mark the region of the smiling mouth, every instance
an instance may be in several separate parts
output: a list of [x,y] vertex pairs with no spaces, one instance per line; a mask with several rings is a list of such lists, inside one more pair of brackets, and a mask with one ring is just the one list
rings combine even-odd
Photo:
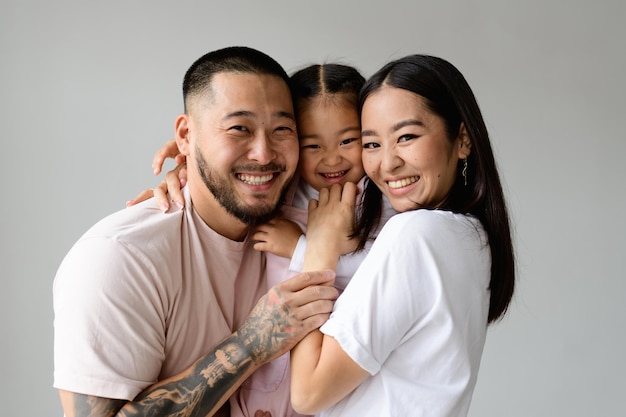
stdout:
[[337,172],[329,173],[320,173],[319,175],[325,178],[332,179],[341,177],[345,175],[348,171],[346,170]]
[[387,182],[388,186],[392,189],[397,189],[405,187],[418,181],[420,177],[418,176],[412,176],[414,177],[410,177],[395,181],[389,181]]
[[270,182],[274,179],[275,174],[270,174],[261,175],[241,174],[237,174],[237,178],[243,182],[250,185],[262,185],[266,184]]

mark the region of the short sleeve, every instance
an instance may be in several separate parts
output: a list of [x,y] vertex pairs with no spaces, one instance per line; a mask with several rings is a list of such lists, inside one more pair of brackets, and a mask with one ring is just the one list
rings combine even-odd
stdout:
[[108,398],[131,400],[146,387],[157,380],[164,357],[165,331],[165,314],[154,272],[147,267],[138,251],[114,239],[99,237],[80,239],[67,255],[58,269],[53,286],[55,318],[54,364],[54,387],[69,391]]
[[[409,341],[425,351],[436,345],[428,343],[438,337],[445,345],[448,330],[462,325],[468,312],[474,309],[480,321],[486,313],[484,299],[487,287],[489,260],[481,228],[465,216],[440,211],[419,210],[393,216],[384,226],[366,258],[336,303],[330,318],[321,328],[322,332],[335,338],[349,356],[371,375],[375,374],[393,353]],[[468,291],[475,291],[477,296],[468,300]]]

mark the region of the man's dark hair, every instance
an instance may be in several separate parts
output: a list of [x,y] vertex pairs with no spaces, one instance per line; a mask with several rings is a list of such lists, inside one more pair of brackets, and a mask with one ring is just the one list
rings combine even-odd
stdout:
[[223,72],[246,73],[271,75],[282,78],[289,87],[289,76],[278,62],[266,54],[252,48],[240,46],[233,46],[213,51],[204,55],[195,61],[186,72],[183,82],[183,94],[185,113],[187,110],[189,98],[205,92],[209,89],[213,76],[218,73]]

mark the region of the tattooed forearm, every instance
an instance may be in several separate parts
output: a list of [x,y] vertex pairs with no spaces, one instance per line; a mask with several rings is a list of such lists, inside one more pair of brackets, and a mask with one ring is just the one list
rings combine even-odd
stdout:
[[246,346],[253,361],[259,366],[277,357],[291,349],[308,332],[304,332],[300,321],[283,303],[280,292],[274,288],[263,298],[259,302],[253,311],[237,333],[242,344]]
[[78,394],[73,394],[73,409],[75,417],[121,417],[142,416],[205,417],[214,415],[244,380],[255,370],[248,349],[236,333],[219,345],[210,353],[196,362],[187,372],[153,385],[140,394],[132,401],[117,400]]
[[79,394],[73,394],[74,416],[94,416],[111,417],[115,416],[117,412],[127,401],[96,397]]
[[209,353],[200,359],[184,372],[153,385],[142,392],[132,401],[117,400],[73,394],[73,406],[66,406],[64,401],[64,409],[72,409],[74,417],[104,417],[117,416],[121,417],[144,416],[203,417],[215,415],[245,379],[260,366],[288,351],[312,329],[304,327],[297,313],[289,308],[280,291],[274,287],[257,304],[239,330],[227,338]]

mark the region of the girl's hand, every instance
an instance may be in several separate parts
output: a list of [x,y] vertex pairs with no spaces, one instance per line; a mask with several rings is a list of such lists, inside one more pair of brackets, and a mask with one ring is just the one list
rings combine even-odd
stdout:
[[166,173],[165,179],[153,189],[147,189],[143,191],[136,197],[125,204],[129,207],[154,196],[157,204],[163,212],[167,212],[170,208],[168,193],[176,206],[181,210],[184,206],[184,198],[181,190],[186,184],[187,177],[186,164],[186,157],[179,152],[176,142],[172,139],[167,142],[164,146],[157,151],[153,159],[152,167],[155,175],[160,174],[164,163],[167,158],[172,158],[178,164],[175,168]]
[[282,257],[291,258],[296,247],[299,239],[303,232],[297,224],[287,219],[275,218],[266,223],[256,226],[252,236],[253,240],[257,241],[254,245],[254,249],[260,251],[269,252]]
[[343,187],[337,183],[329,189],[320,189],[319,200],[311,200],[308,207],[307,246],[303,270],[314,270],[327,268],[335,269],[340,255],[354,251],[357,246],[357,240],[350,238],[354,229],[355,204],[357,191],[355,183],[346,183]]

